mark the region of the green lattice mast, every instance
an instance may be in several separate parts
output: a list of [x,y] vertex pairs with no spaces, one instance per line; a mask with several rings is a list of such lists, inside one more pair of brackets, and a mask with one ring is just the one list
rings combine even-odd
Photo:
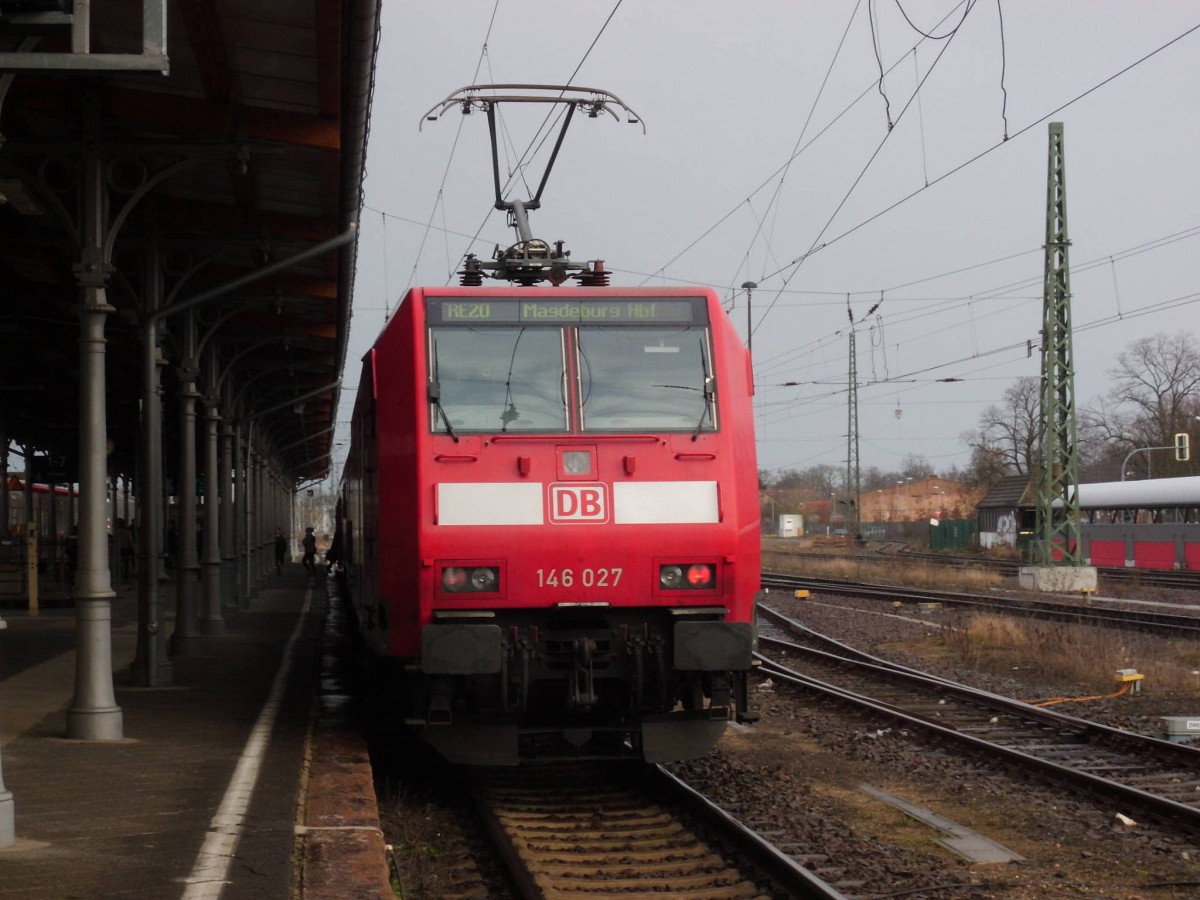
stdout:
[[1049,152],[1042,345],[1041,406],[1040,414],[1041,454],[1038,493],[1036,563],[1082,566],[1079,538],[1078,463],[1077,428],[1074,399],[1074,374],[1071,325],[1063,126],[1060,121],[1049,124]]
[[860,511],[858,505],[861,490],[860,471],[857,368],[856,359],[856,338],[854,322],[848,299],[848,313],[850,320],[849,345],[848,399],[847,464],[846,481],[847,501],[846,525],[848,540],[852,542],[858,537],[860,526]]

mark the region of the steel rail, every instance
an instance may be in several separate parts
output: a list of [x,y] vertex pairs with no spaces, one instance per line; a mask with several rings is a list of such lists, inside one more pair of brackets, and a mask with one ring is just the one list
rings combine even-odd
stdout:
[[790,896],[807,900],[843,900],[844,894],[803,867],[799,863],[659,764],[652,769],[660,787],[670,795],[673,801],[719,834],[722,841],[729,843],[756,868],[768,876]]
[[[906,561],[910,560],[954,568],[979,568],[998,572],[1006,577],[1015,577],[1020,569],[1032,564],[1026,561],[990,558],[973,555],[951,555],[904,549],[890,550],[886,545],[872,553],[859,553],[855,554],[795,551],[764,542],[763,553],[811,559],[848,560],[863,561],[867,563]],[[1096,567],[1099,578],[1122,583],[1137,582],[1147,586],[1200,591],[1200,572],[1192,571],[1100,566]]]
[[1194,637],[1200,633],[1200,616],[1116,608],[1110,606],[1069,604],[1029,598],[986,594],[975,594],[790,575],[763,571],[761,582],[764,588],[820,591],[848,596],[920,603],[936,602],[948,605],[1014,613],[1032,617],[1127,629],[1131,628],[1177,637]]
[[[1063,714],[930,675],[857,651],[847,656],[803,647],[791,642],[760,636],[760,645],[816,656],[843,667],[852,667],[878,678],[942,696],[948,695],[975,706],[997,711],[1018,720],[1069,734],[1089,744],[1144,754],[1144,758],[1159,762],[1166,761],[1193,775],[1200,770],[1200,749],[1140,735]],[[1162,818],[1200,831],[1200,805],[1194,806],[974,735],[889,703],[797,671],[759,653],[760,673],[830,696],[992,756],[999,756],[1026,769],[1034,769],[1099,796],[1119,799]],[[812,631],[773,611],[765,614],[774,622],[786,621],[797,626],[801,634]]]

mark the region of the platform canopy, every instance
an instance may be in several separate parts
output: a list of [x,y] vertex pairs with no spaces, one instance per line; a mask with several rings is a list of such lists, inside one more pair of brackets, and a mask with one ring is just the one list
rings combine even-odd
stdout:
[[[79,408],[80,269],[97,266],[83,248],[90,205],[95,200],[105,240],[106,297],[112,309],[105,324],[110,467],[130,473],[137,450],[142,377],[142,335],[153,306],[192,305],[195,345],[216,352],[206,363],[218,376],[222,416],[256,420],[282,471],[299,482],[329,470],[339,386],[347,343],[372,80],[377,46],[379,4],[377,0],[117,0],[101,3],[0,0],[0,368],[0,435],[51,456],[69,481],[78,444]],[[163,315],[159,327],[167,441],[186,365],[184,313]],[[78,53],[80,27],[72,14],[87,14],[87,53]],[[218,380],[201,374],[196,391],[211,399]],[[99,165],[101,192],[90,191],[87,167]]]

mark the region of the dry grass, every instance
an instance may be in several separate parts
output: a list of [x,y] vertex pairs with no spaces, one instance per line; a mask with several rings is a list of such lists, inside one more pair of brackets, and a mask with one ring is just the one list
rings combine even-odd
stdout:
[[1114,675],[1117,669],[1132,668],[1145,675],[1145,685],[1157,695],[1200,696],[1200,650],[1195,641],[1174,640],[1130,632],[984,614],[968,613],[958,627],[944,629],[934,638],[965,665],[995,672],[1021,671],[1043,678],[1080,685],[1104,694],[1116,690]]
[[863,557],[849,556],[838,559],[817,559],[763,549],[763,566],[774,571],[805,576],[892,584],[935,589],[970,591],[982,591],[1006,586],[1006,579],[1001,574],[983,567],[952,567],[916,561],[881,557]]
[[[1082,686],[1084,690],[1109,693],[1116,689],[1113,675],[1117,669],[1132,668],[1145,675],[1144,688],[1158,694],[1200,698],[1200,643],[1188,640],[1171,640],[1150,635],[985,614],[963,613],[957,626],[941,630],[927,651],[945,660],[996,673],[1014,672]],[[852,556],[834,559],[813,558],[763,546],[763,568],[795,575],[882,583],[954,591],[979,592],[1012,586],[1010,579],[984,567],[952,567],[902,559]],[[1105,589],[1109,595],[1121,595],[1121,591]]]

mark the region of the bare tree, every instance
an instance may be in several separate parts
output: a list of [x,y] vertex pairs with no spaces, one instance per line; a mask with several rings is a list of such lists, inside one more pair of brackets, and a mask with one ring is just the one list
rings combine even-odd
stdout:
[[978,431],[965,433],[963,437],[973,450],[972,468],[978,463],[988,470],[989,476],[999,477],[994,473],[1027,475],[1033,471],[1038,455],[1040,391],[1040,378],[1028,376],[1019,379],[1004,392],[1002,404],[988,406],[981,414]]
[[1116,365],[1109,373],[1114,381],[1102,409],[1091,413],[1096,431],[1105,436],[1126,454],[1141,449],[1148,451],[1130,456],[1130,468],[1143,472],[1153,470],[1155,474],[1180,475],[1196,471],[1196,464],[1175,463],[1173,454],[1163,452],[1151,459],[1152,448],[1172,447],[1177,433],[1190,433],[1195,440],[1197,433],[1196,413],[1200,413],[1200,351],[1193,336],[1182,332],[1174,335],[1159,334],[1136,340],[1117,356]]
[[[989,488],[993,486],[1005,475],[1012,474],[1003,457],[999,451],[982,446],[972,444],[972,452],[970,461],[966,469],[959,473],[959,480],[972,486]],[[963,436],[965,440],[969,440],[972,435],[968,434]]]
[[821,464],[801,470],[791,469],[784,470],[772,479],[768,476],[764,482],[765,473],[760,473],[760,483],[765,488],[773,488],[779,490],[809,491],[818,496],[827,496],[833,489],[843,471],[834,465]]
[[1123,456],[1130,450],[1128,438],[1121,438],[1125,431],[1101,400],[1097,405],[1081,407],[1078,416],[1078,440],[1080,480],[1084,483],[1111,481],[1119,480]]
[[936,473],[934,469],[924,457],[916,454],[908,454],[903,459],[901,465],[901,473],[904,478],[915,481],[922,481],[934,477]]

